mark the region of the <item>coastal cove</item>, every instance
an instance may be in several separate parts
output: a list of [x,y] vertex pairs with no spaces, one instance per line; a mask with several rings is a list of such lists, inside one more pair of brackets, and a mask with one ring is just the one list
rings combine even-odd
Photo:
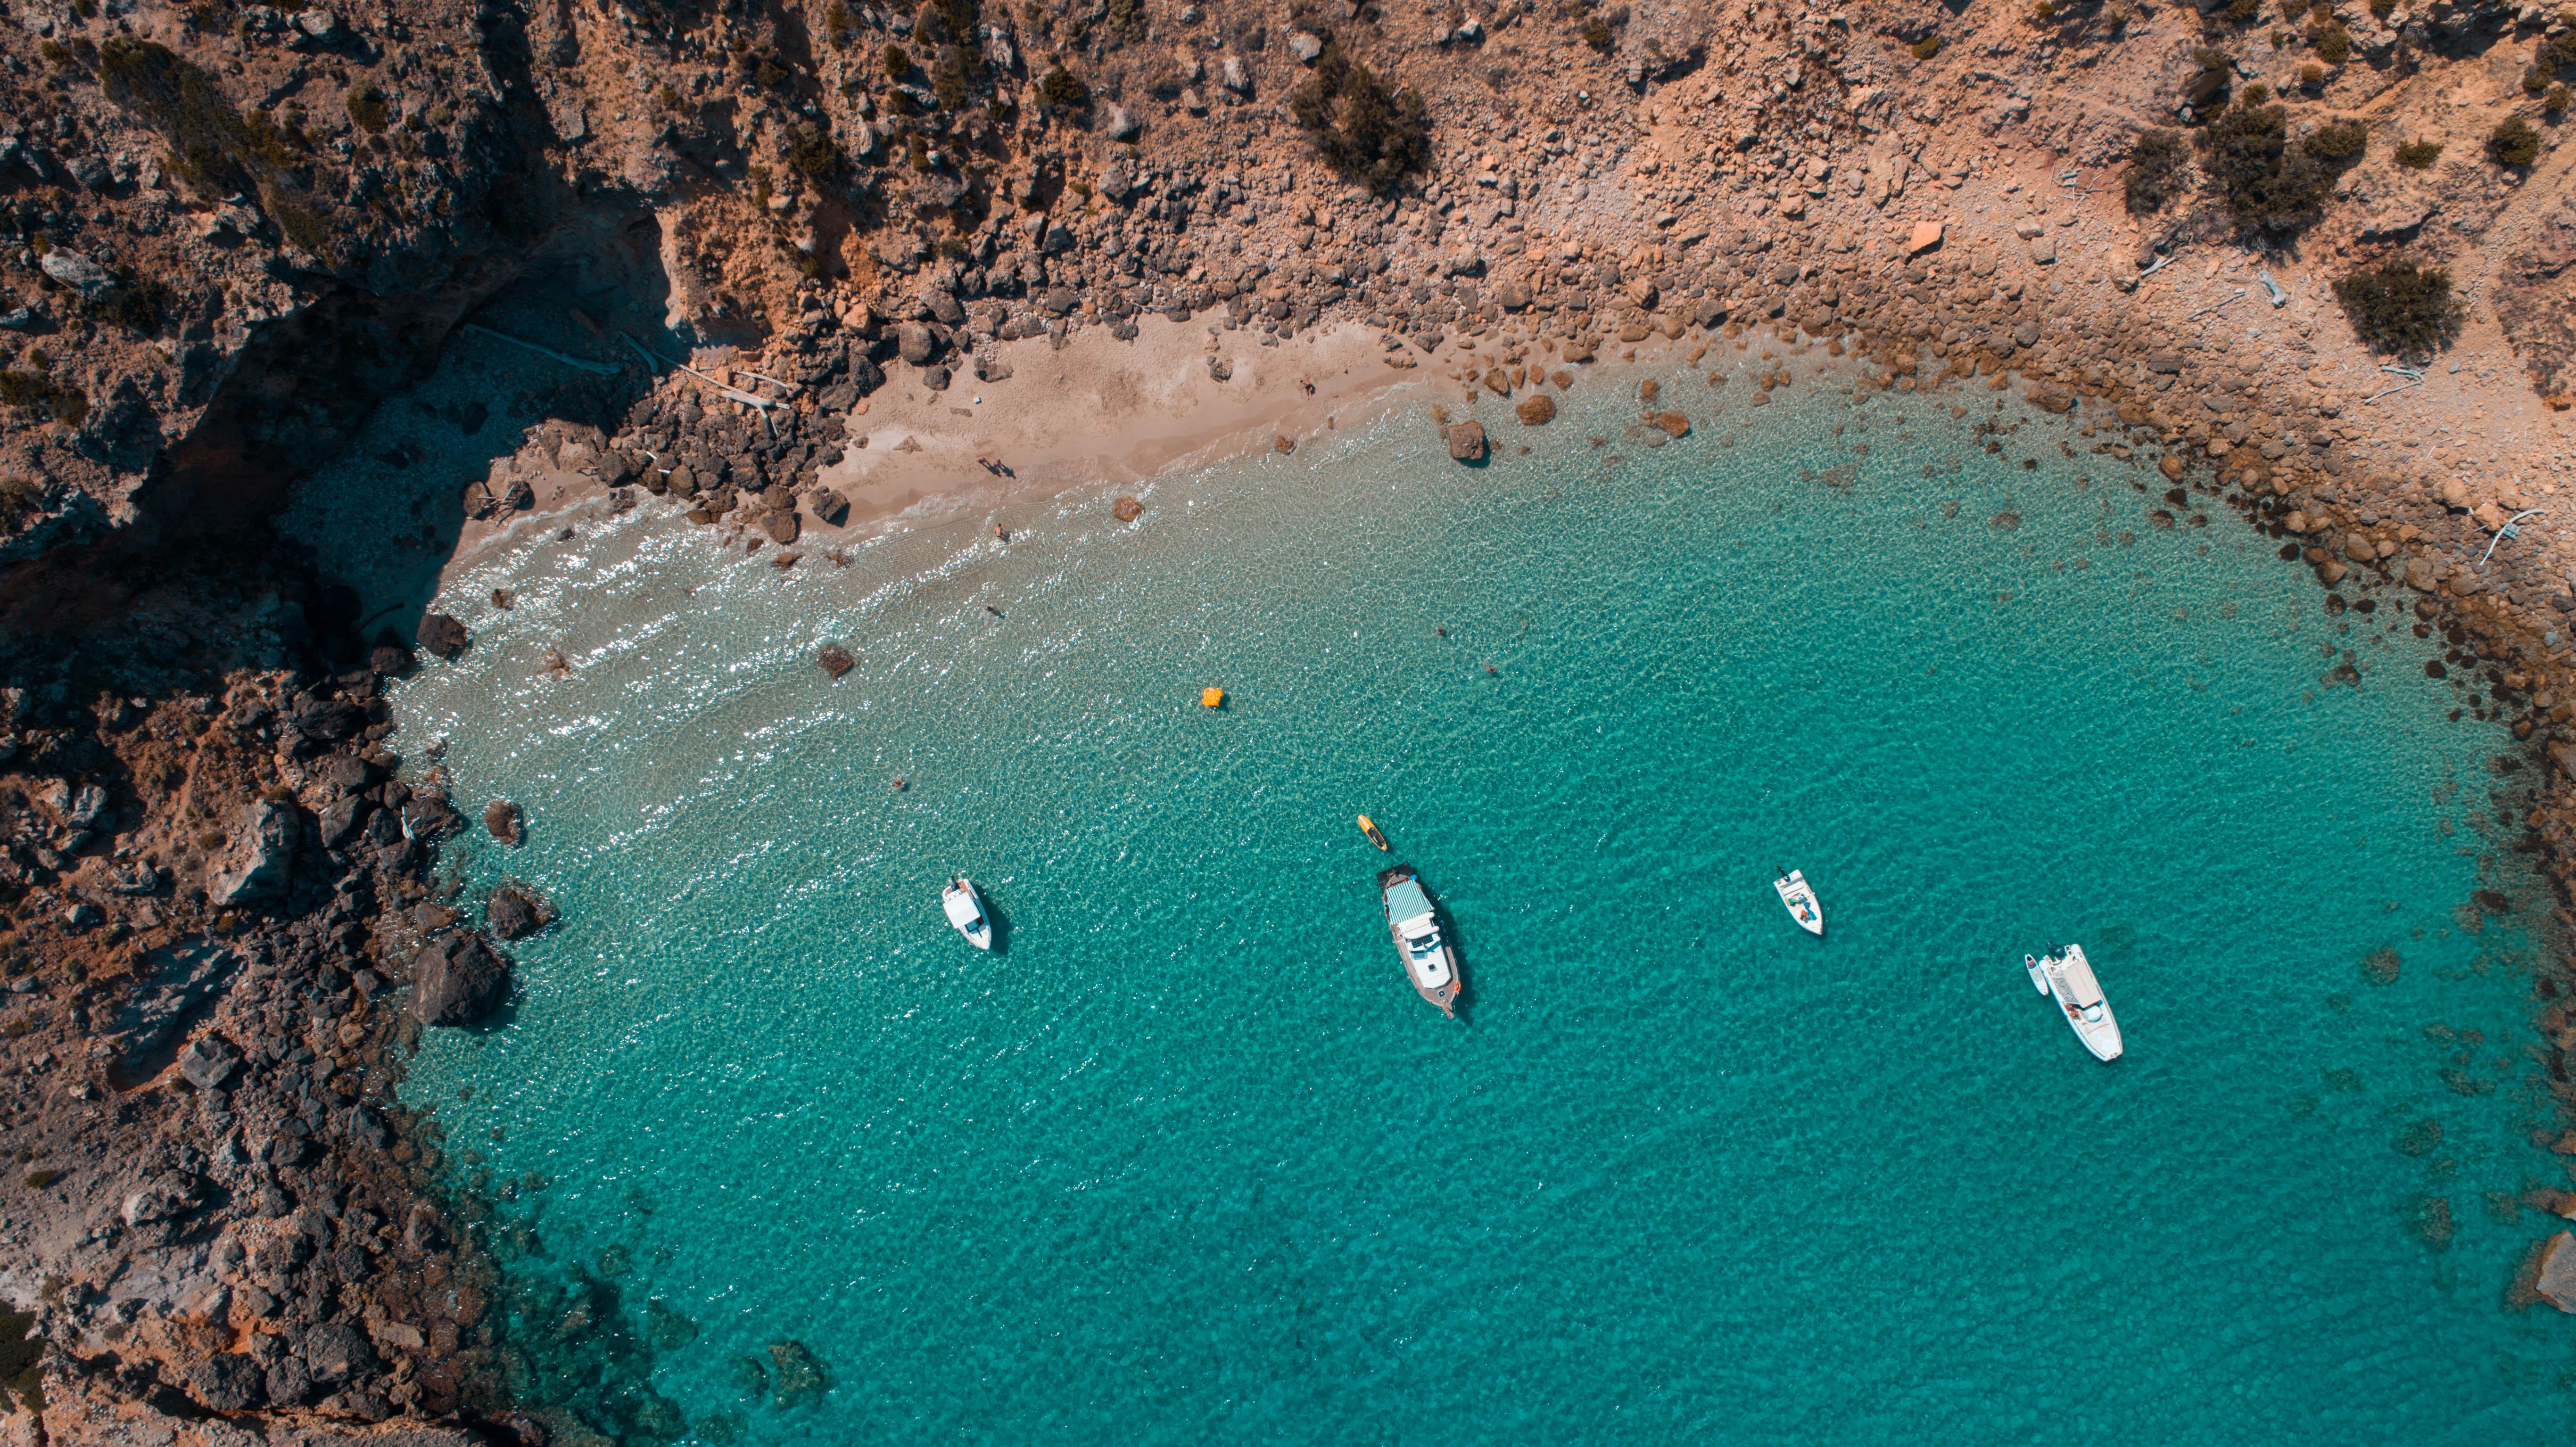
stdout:
[[[442,749],[457,805],[518,801],[528,842],[446,847],[471,890],[523,879],[555,900],[562,922],[516,947],[520,995],[501,1022],[427,1037],[404,1091],[445,1125],[450,1188],[507,1274],[518,1390],[608,1431],[711,1441],[1385,1439],[1997,1441],[2055,1432],[2210,1444],[2302,1433],[2427,1442],[2566,1441],[2559,1314],[2506,1308],[2516,1262],[2555,1222],[2515,1203],[2556,1180],[2527,999],[2548,897],[2508,851],[2506,732],[2452,711],[2401,588],[2343,610],[2236,519],[2168,506],[2154,468],[2086,452],[2069,422],[1981,388],[1853,400],[1799,361],[1800,383],[1761,407],[1739,352],[1727,387],[1654,373],[1693,429],[1670,441],[1635,427],[1634,373],[1586,383],[1549,428],[1497,425],[1490,465],[1454,467],[1419,401],[1276,452],[1158,478],[1127,525],[1097,490],[971,515],[780,568],[649,506],[479,560],[453,578],[475,645],[392,689],[401,753]],[[1443,900],[1466,958],[1463,1020],[1444,1022],[1407,989],[1377,915],[1365,811]],[[2129,1057],[2099,1067],[2029,991],[2021,953],[2083,941],[2129,1033]],[[987,888],[1004,948],[979,957],[939,921],[938,881],[961,870]],[[1833,921],[1821,943],[1789,925],[1767,883],[1774,864],[1804,868]],[[813,664],[827,641],[859,660],[838,680]]]

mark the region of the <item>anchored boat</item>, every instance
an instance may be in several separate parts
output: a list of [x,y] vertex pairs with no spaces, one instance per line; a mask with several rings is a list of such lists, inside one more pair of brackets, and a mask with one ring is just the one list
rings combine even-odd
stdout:
[[1799,870],[1788,870],[1775,880],[1775,887],[1784,905],[1800,926],[1810,933],[1820,937],[1825,932],[1820,900]]
[[2121,1056],[2124,1044],[2116,1020],[2080,946],[2069,944],[2060,954],[2026,962],[2035,968],[2048,993],[2053,994],[2069,1025],[2096,1059],[2108,1062]]
[[1422,997],[1454,1019],[1454,1002],[1461,986],[1454,955],[1441,929],[1434,906],[1411,865],[1397,865],[1378,874],[1386,918],[1409,979]]
[[968,878],[961,876],[950,879],[943,888],[942,900],[945,917],[978,950],[991,950],[992,933],[990,923],[979,895]]

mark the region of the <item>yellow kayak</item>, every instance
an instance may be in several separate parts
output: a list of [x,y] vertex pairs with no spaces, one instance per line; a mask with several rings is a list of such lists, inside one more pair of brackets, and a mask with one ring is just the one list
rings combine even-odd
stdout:
[[1388,840],[1367,815],[1358,815],[1357,820],[1359,827],[1369,841],[1382,851],[1391,849]]

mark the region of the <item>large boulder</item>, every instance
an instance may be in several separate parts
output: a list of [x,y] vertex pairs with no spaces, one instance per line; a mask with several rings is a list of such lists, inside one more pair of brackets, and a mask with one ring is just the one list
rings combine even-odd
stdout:
[[246,1353],[222,1352],[188,1365],[180,1374],[191,1396],[204,1408],[217,1412],[238,1412],[260,1407],[267,1402],[266,1375],[259,1363]]
[[539,932],[552,923],[556,916],[551,903],[532,887],[516,882],[507,882],[496,888],[486,903],[486,926],[492,935],[506,941],[521,939]]
[[897,333],[899,355],[905,363],[917,366],[929,363],[937,352],[937,340],[928,326],[918,322],[907,322],[899,325]]
[[464,650],[470,637],[461,622],[448,614],[430,613],[424,617],[418,631],[418,640],[421,647],[441,659],[453,658]]
[[2576,1236],[2562,1230],[2549,1238],[2543,1247],[2535,1289],[2539,1295],[2564,1312],[2576,1313]]
[[294,846],[300,830],[299,813],[291,803],[262,798],[238,814],[233,842],[226,861],[212,872],[207,883],[208,900],[218,906],[230,906],[278,892],[286,882],[292,863]]
[[178,1063],[181,1075],[197,1089],[210,1091],[220,1088],[230,1077],[241,1061],[239,1054],[222,1038],[209,1035],[192,1042],[179,1052]]
[[306,1333],[297,1353],[315,1382],[334,1382],[374,1374],[379,1364],[373,1345],[357,1327],[337,1323],[327,1323],[312,1328]]
[[1470,420],[1457,423],[1447,428],[1445,435],[1449,454],[1453,460],[1472,463],[1483,460],[1488,442],[1481,422]]
[[412,1013],[424,1025],[466,1026],[485,1019],[506,996],[510,983],[510,963],[479,934],[458,931],[424,946],[413,958]]

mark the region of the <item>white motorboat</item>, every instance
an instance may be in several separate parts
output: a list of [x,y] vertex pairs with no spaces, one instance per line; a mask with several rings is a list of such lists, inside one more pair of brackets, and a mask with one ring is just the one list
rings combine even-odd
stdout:
[[2045,974],[2035,957],[2027,953],[2024,958],[2026,970],[2037,992],[2043,995],[2048,994],[2050,987]]
[[2080,946],[2069,944],[2060,954],[2039,959],[2036,964],[2069,1024],[2087,1049],[2098,1059],[2107,1062],[2118,1058],[2123,1053],[2123,1042],[2116,1020]]
[[1819,937],[1824,933],[1824,921],[1820,901],[1800,870],[1788,870],[1775,880],[1775,887],[1784,905],[1798,924],[1808,932]]
[[1461,986],[1456,960],[1442,933],[1436,911],[1412,866],[1400,865],[1379,873],[1383,907],[1394,941],[1412,984],[1424,999],[1454,1018],[1454,1002]]
[[942,901],[946,919],[978,950],[991,950],[992,930],[982,902],[970,879],[961,876],[950,879],[943,888]]

